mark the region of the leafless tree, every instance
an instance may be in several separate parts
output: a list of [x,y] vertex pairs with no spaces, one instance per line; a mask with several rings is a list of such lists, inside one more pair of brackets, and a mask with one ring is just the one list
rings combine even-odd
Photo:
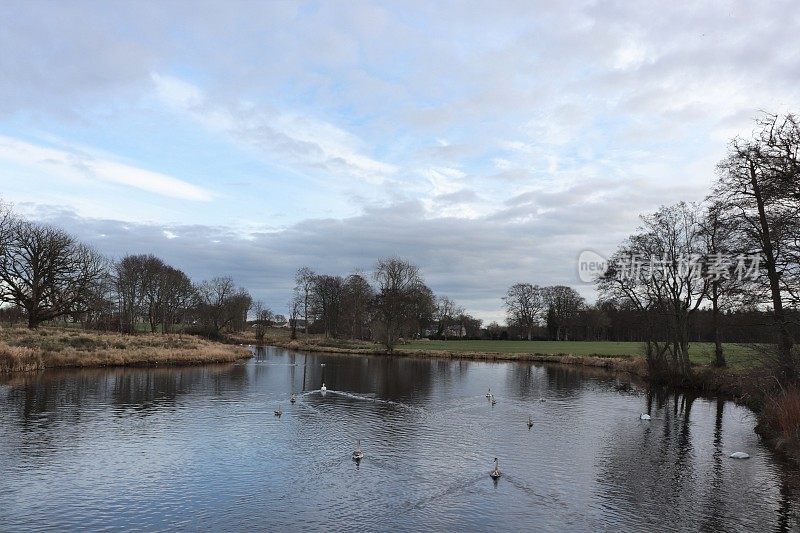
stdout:
[[517,283],[510,287],[503,299],[509,323],[519,325],[526,333],[527,340],[531,340],[534,327],[538,324],[543,313],[547,308],[547,302],[543,288],[527,283]]
[[749,287],[752,297],[770,304],[777,332],[778,375],[781,380],[787,382],[796,380],[798,376],[793,351],[795,340],[787,307],[798,302],[800,276],[800,170],[800,125],[794,115],[779,116],[766,114],[757,121],[757,129],[750,139],[736,138],[731,144],[727,158],[719,166],[719,176],[714,192],[727,218],[736,222],[736,233],[744,252],[760,254],[762,260],[760,278]]
[[571,339],[570,331],[576,327],[580,312],[585,304],[585,300],[571,287],[560,285],[543,288],[547,307],[547,326],[552,332],[552,336],[558,341]]
[[458,316],[464,313],[463,308],[458,307],[453,300],[446,296],[440,296],[435,299],[435,318],[437,326],[437,335],[442,337],[447,340],[450,327],[455,323]]
[[344,324],[351,339],[360,338],[363,336],[363,332],[369,321],[369,312],[370,306],[374,297],[374,292],[365,276],[359,272],[355,272],[347,277],[344,284],[343,302],[342,303]]
[[382,328],[382,338],[387,349],[392,351],[397,341],[402,325],[408,322],[413,317],[415,292],[423,284],[418,267],[409,262],[396,257],[389,257],[377,261],[373,275],[374,279],[377,284],[377,293],[375,301],[376,317]]
[[263,344],[264,339],[268,328],[271,324],[274,315],[270,309],[260,300],[253,303],[253,308],[255,316],[254,325],[254,329],[256,340],[259,345]]
[[326,338],[337,336],[341,319],[342,307],[342,301],[344,294],[344,286],[345,282],[341,276],[321,275],[314,276],[314,282],[311,291],[311,306],[315,320],[320,320],[323,326],[324,333]]
[[240,331],[245,327],[247,314],[252,304],[252,299],[246,290],[238,288],[230,277],[216,277],[209,281],[202,282],[197,289],[199,301],[198,306],[198,311],[207,334],[212,337],[219,336],[223,330]]
[[672,206],[663,207],[653,214],[641,217],[643,224],[638,233],[630,237],[610,259],[608,272],[598,281],[601,294],[606,300],[628,301],[641,310],[648,320],[647,360],[652,377],[686,380],[692,379],[689,357],[689,326],[691,317],[703,302],[708,290],[708,281],[704,275],[702,259],[705,255],[704,241],[698,206],[680,203]]
[[304,266],[297,271],[295,277],[295,288],[301,299],[304,322],[304,333],[308,337],[309,319],[309,312],[311,309],[311,299],[316,275],[312,269]]
[[0,301],[11,303],[25,310],[30,328],[37,328],[42,322],[74,313],[84,312],[89,293],[94,285],[99,282],[103,274],[104,260],[99,254],[64,231],[49,225],[35,223],[11,217],[3,223],[4,242],[0,263]]
[[297,328],[299,317],[302,311],[304,298],[299,293],[296,288],[293,295],[289,303],[289,313],[288,322],[290,329],[290,336],[291,340],[297,339]]

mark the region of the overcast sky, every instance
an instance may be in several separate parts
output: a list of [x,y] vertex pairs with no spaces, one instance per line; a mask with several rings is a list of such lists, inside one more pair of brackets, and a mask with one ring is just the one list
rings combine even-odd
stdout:
[[593,287],[579,284],[575,259],[584,248],[607,253],[637,226],[637,215],[674,201],[702,201],[731,136],[749,133],[758,110],[800,111],[800,10],[794,2],[417,2],[75,2],[5,1],[0,6],[0,195],[21,213],[63,226],[111,256],[153,252],[198,279],[228,274],[278,312],[285,312],[294,271],[303,264],[325,273],[346,274],[356,268],[369,271],[377,257],[397,254],[419,264],[430,286],[484,319],[503,319],[500,297],[511,283],[568,284],[594,300]]

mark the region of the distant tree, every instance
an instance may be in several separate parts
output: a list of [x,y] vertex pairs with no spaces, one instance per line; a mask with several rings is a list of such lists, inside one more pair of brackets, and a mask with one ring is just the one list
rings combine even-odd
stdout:
[[532,285],[528,283],[517,283],[509,288],[503,300],[509,322],[518,324],[526,334],[526,339],[531,341],[534,327],[539,323],[541,315],[547,307],[547,303],[544,290],[537,285]]
[[311,305],[314,316],[320,320],[323,324],[324,334],[326,338],[337,336],[341,319],[342,307],[342,302],[344,295],[345,287],[345,282],[341,276],[321,275],[315,275],[311,291]]
[[296,288],[293,295],[289,303],[289,313],[288,322],[290,329],[290,339],[293,340],[297,339],[297,329],[299,317],[303,308],[303,298]]
[[305,266],[297,270],[295,277],[295,288],[301,300],[304,323],[304,333],[308,337],[309,317],[309,312],[311,309],[311,299],[316,275],[312,269]]
[[347,277],[344,284],[343,298],[342,305],[344,326],[351,339],[360,338],[363,336],[363,332],[369,322],[370,314],[369,315],[370,306],[374,297],[374,291],[365,276],[359,272],[355,272]]
[[487,325],[486,330],[488,335],[491,340],[499,340],[503,329],[501,325],[497,321],[492,321]]
[[254,323],[254,331],[257,342],[260,346],[262,344],[268,328],[271,324],[273,317],[273,312],[260,300],[253,303],[253,308],[255,316]]
[[409,334],[422,336],[425,329],[429,328],[434,321],[436,308],[435,303],[435,297],[433,291],[421,281],[419,282],[410,293],[411,304],[411,311],[407,323],[406,328]]
[[10,303],[24,309],[27,316],[29,328],[35,328],[45,321],[84,311],[90,290],[102,279],[105,263],[99,254],[64,231],[49,225],[35,223],[8,216],[0,225],[3,243],[0,258],[0,301]]
[[396,257],[391,257],[378,260],[373,276],[377,284],[377,293],[375,303],[376,317],[382,327],[383,341],[388,350],[392,350],[398,338],[401,326],[413,317],[414,305],[414,298],[418,293],[419,286],[423,284],[418,267],[409,262]]
[[560,285],[544,288],[544,295],[548,307],[547,318],[547,325],[554,340],[570,340],[572,337],[571,332],[577,325],[579,313],[585,304],[585,300],[571,287]]
[[448,330],[455,321],[457,316],[464,311],[457,306],[453,300],[446,296],[438,296],[435,301],[435,318],[437,325],[437,335],[447,340]]
[[207,335],[211,337],[217,337],[225,329],[232,331],[241,331],[246,323],[247,314],[252,304],[252,299],[245,289],[238,289],[230,277],[218,277],[211,280],[202,282],[197,288],[198,300],[198,312]]

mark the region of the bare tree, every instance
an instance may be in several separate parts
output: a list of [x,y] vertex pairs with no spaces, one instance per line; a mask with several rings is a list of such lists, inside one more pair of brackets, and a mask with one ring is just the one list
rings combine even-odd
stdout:
[[359,272],[355,272],[347,277],[344,284],[343,303],[343,319],[348,333],[351,339],[361,338],[369,320],[369,312],[370,306],[374,297],[374,292],[365,276]]
[[463,309],[457,306],[453,300],[446,296],[440,296],[435,299],[435,318],[437,326],[437,335],[442,337],[447,340],[449,329],[453,324],[458,316],[463,313]]
[[0,301],[9,302],[25,310],[30,328],[37,328],[42,322],[74,313],[84,312],[89,293],[94,285],[100,281],[104,270],[104,259],[92,249],[80,243],[66,232],[52,226],[12,218],[5,221],[3,250],[0,256]]
[[235,331],[240,331],[245,327],[247,314],[252,304],[252,299],[246,290],[237,288],[230,277],[216,277],[209,281],[203,281],[197,289],[199,301],[198,310],[207,334],[212,337],[219,336],[224,329]]
[[304,333],[308,337],[309,317],[309,312],[311,308],[311,302],[312,292],[316,275],[310,268],[304,266],[297,271],[295,277],[295,288],[301,300],[304,322]]
[[564,340],[570,340],[571,336],[570,333],[576,326],[580,311],[585,306],[585,300],[571,287],[560,285],[548,287],[543,289],[548,308],[547,313],[547,323],[548,327],[557,341]]
[[253,309],[255,314],[254,327],[255,336],[258,344],[262,345],[268,328],[271,324],[274,315],[270,309],[260,300],[253,303]]
[[598,282],[601,294],[605,299],[631,303],[642,312],[648,322],[647,361],[651,375],[657,379],[668,377],[686,381],[691,380],[691,368],[689,358],[689,321],[706,297],[708,281],[703,274],[704,240],[697,206],[680,203],[675,205],[661,208],[654,214],[642,217],[643,226],[621,246],[609,262],[609,269]]
[[547,307],[547,301],[545,296],[545,292],[541,287],[527,283],[517,283],[509,288],[503,299],[509,323],[514,323],[520,326],[526,333],[527,340],[531,340],[534,327],[539,323],[540,318]]
[[314,277],[314,282],[311,291],[311,305],[315,319],[319,319],[323,325],[324,333],[326,338],[337,336],[341,319],[342,303],[344,292],[344,281],[341,276],[318,275]]
[[303,306],[303,298],[296,289],[289,303],[289,313],[288,322],[290,329],[290,339],[293,340],[297,339],[297,328],[298,322]]
[[383,340],[387,350],[392,350],[398,338],[402,325],[408,322],[413,316],[413,305],[415,292],[423,282],[420,276],[418,267],[409,262],[396,257],[391,257],[378,260],[373,276],[377,284],[377,294],[375,302],[376,316],[383,330]]
[[798,302],[799,245],[800,225],[800,124],[795,116],[764,115],[757,122],[757,129],[751,139],[736,138],[731,144],[727,158],[719,165],[719,177],[714,193],[724,210],[726,217],[736,222],[736,230],[743,252],[760,254],[762,261],[761,278],[749,287],[753,298],[762,299],[770,305],[777,332],[778,373],[781,380],[787,382],[796,380],[798,376],[793,351],[795,340],[787,307],[792,302]]

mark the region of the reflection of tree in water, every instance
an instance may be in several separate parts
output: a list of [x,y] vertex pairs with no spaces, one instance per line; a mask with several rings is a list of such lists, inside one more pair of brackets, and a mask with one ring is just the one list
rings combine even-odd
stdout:
[[620,423],[629,427],[624,431],[610,426],[607,449],[603,451],[601,468],[597,478],[602,497],[605,491],[611,491],[615,496],[609,499],[609,504],[618,505],[620,499],[629,502],[630,508],[620,508],[621,512],[629,511],[636,514],[633,510],[640,506],[662,514],[656,521],[670,523],[685,523],[685,517],[693,513],[696,469],[693,461],[690,416],[694,398],[680,394],[671,395],[663,389],[651,389],[647,395],[643,412],[649,412],[653,419],[649,422],[642,422],[631,430],[628,420]]
[[9,389],[4,405],[5,413],[17,413],[13,418],[23,430],[32,424],[38,429],[58,421],[78,422],[84,415],[85,408],[99,403],[113,406],[118,417],[129,409],[144,416],[156,409],[173,406],[181,396],[208,387],[216,391],[240,390],[246,385],[247,375],[243,365],[208,365],[198,367],[140,368],[53,370],[14,379],[8,383]]
[[510,365],[510,371],[506,375],[506,385],[509,391],[521,397],[532,397],[545,396],[553,394],[564,395],[580,395],[588,383],[605,382],[611,383],[623,379],[626,383],[630,381],[630,376],[620,376],[619,378],[605,369],[576,365],[552,363],[518,362],[505,364]]

